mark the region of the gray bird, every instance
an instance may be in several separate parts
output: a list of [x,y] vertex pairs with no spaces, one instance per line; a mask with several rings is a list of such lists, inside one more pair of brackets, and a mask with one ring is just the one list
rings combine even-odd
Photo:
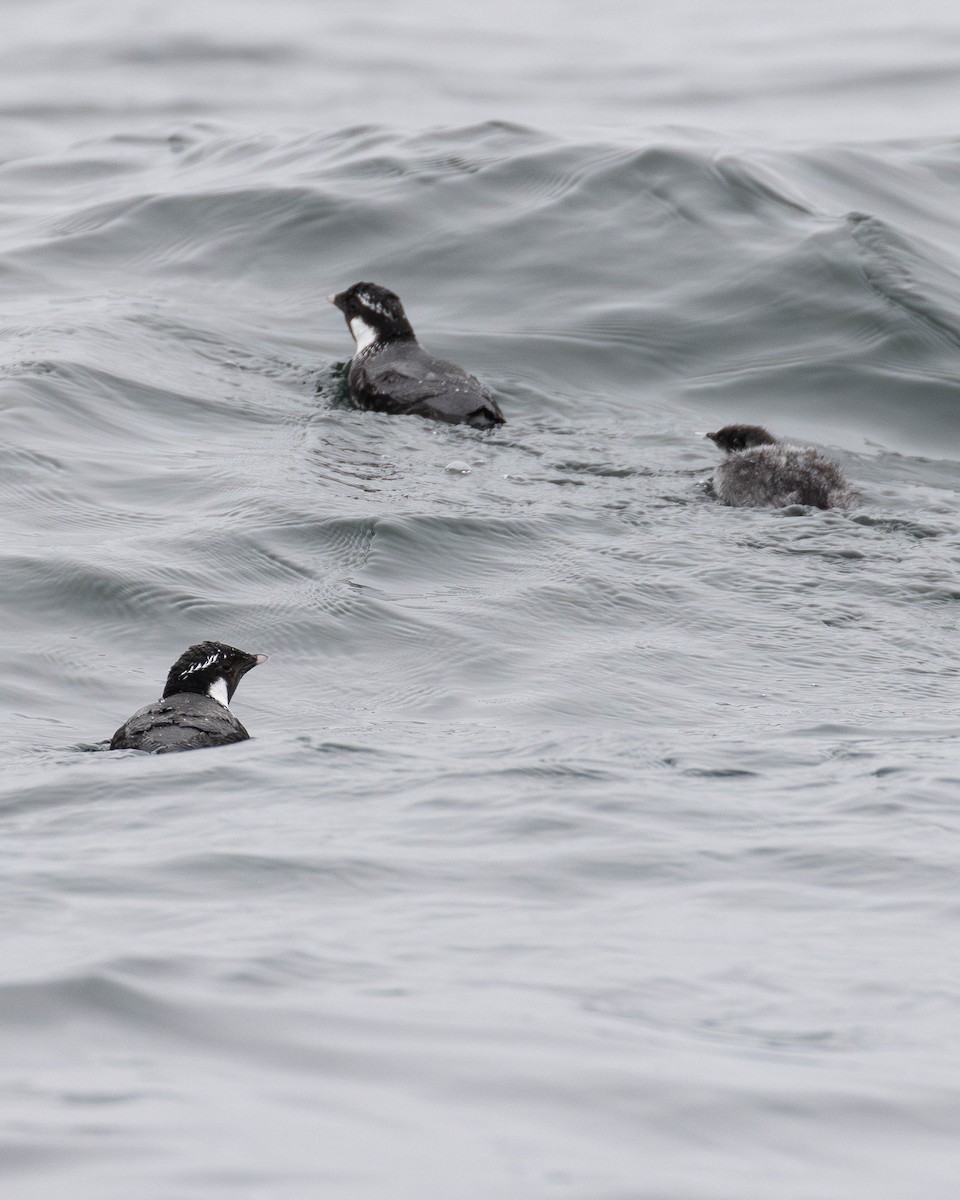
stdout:
[[456,364],[434,357],[420,346],[398,296],[375,283],[361,282],[328,299],[343,313],[356,345],[348,376],[351,393],[359,408],[400,415],[415,415],[454,424],[463,423],[479,428],[488,428],[505,424],[503,414],[488,390],[473,376]]
[[251,654],[218,642],[205,641],[188,648],[171,667],[161,699],[138,710],[114,734],[110,744],[110,750],[134,749],[157,754],[223,745],[249,739],[249,733],[227,706],[245,672],[268,660],[267,656]]
[[796,504],[808,505],[822,509],[849,507],[855,500],[839,468],[813,447],[797,447],[783,444],[762,427],[736,423],[706,434],[726,455],[713,474],[711,482],[714,493],[721,503],[732,506],[749,507],[755,506],[780,507]]

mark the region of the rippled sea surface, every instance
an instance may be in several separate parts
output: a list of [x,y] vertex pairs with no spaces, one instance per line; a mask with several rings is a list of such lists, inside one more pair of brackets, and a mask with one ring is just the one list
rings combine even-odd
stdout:
[[[960,676],[960,15],[948,4],[624,3],[460,6],[422,0],[148,5],[10,1],[0,59],[0,914],[0,1188],[14,1200],[772,1200],[954,1200],[960,1175]],[[427,348],[463,363],[493,389],[509,422],[493,434],[352,410],[341,386],[351,338],[325,296],[364,278],[395,288]],[[178,653],[206,637],[270,655],[233,702],[254,740],[225,749],[160,757],[92,752],[134,709],[156,697]],[[717,454],[703,432],[742,419],[821,446],[844,467],[860,499],[850,513],[721,509],[703,491]]]

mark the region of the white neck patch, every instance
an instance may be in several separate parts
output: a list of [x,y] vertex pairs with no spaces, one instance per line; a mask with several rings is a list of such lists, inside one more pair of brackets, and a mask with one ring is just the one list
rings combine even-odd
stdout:
[[220,703],[225,707],[228,707],[228,692],[226,680],[220,675],[210,684],[207,690],[207,695]]
[[357,353],[361,352],[376,341],[379,335],[377,330],[371,326],[359,316],[353,316],[349,322],[349,327],[356,344]]

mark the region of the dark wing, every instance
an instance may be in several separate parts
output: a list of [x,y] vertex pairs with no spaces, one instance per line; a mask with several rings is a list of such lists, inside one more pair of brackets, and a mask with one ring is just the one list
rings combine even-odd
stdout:
[[503,424],[504,418],[495,400],[477,379],[455,364],[421,353],[415,356],[378,362],[377,356],[370,363],[363,362],[350,372],[351,389],[360,407],[394,414],[423,416],[451,423],[468,423],[482,427]]
[[177,695],[140,709],[114,734],[109,749],[134,749],[156,754],[223,745],[249,739],[249,734],[235,716],[216,701],[204,696],[190,695]]

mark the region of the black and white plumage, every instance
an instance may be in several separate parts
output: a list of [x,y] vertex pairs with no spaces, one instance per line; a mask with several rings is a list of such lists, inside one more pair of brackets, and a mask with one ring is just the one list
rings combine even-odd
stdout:
[[813,447],[784,445],[761,426],[728,425],[718,431],[706,434],[727,456],[716,469],[711,481],[716,498],[726,505],[742,507],[784,507],[795,504],[808,505],[822,509],[850,507],[854,498],[839,468]]
[[356,351],[349,368],[349,386],[354,400],[360,408],[401,415],[415,415],[455,424],[465,423],[478,428],[488,428],[504,424],[502,412],[488,390],[473,376],[456,364],[434,357],[419,345],[398,295],[374,283],[361,282],[328,299],[343,313],[356,345]]
[[218,642],[205,641],[188,648],[171,667],[161,699],[138,710],[114,734],[110,744],[110,750],[133,749],[155,754],[224,745],[248,739],[249,733],[230,710],[228,705],[243,675],[252,668],[267,660],[267,656],[251,654]]

